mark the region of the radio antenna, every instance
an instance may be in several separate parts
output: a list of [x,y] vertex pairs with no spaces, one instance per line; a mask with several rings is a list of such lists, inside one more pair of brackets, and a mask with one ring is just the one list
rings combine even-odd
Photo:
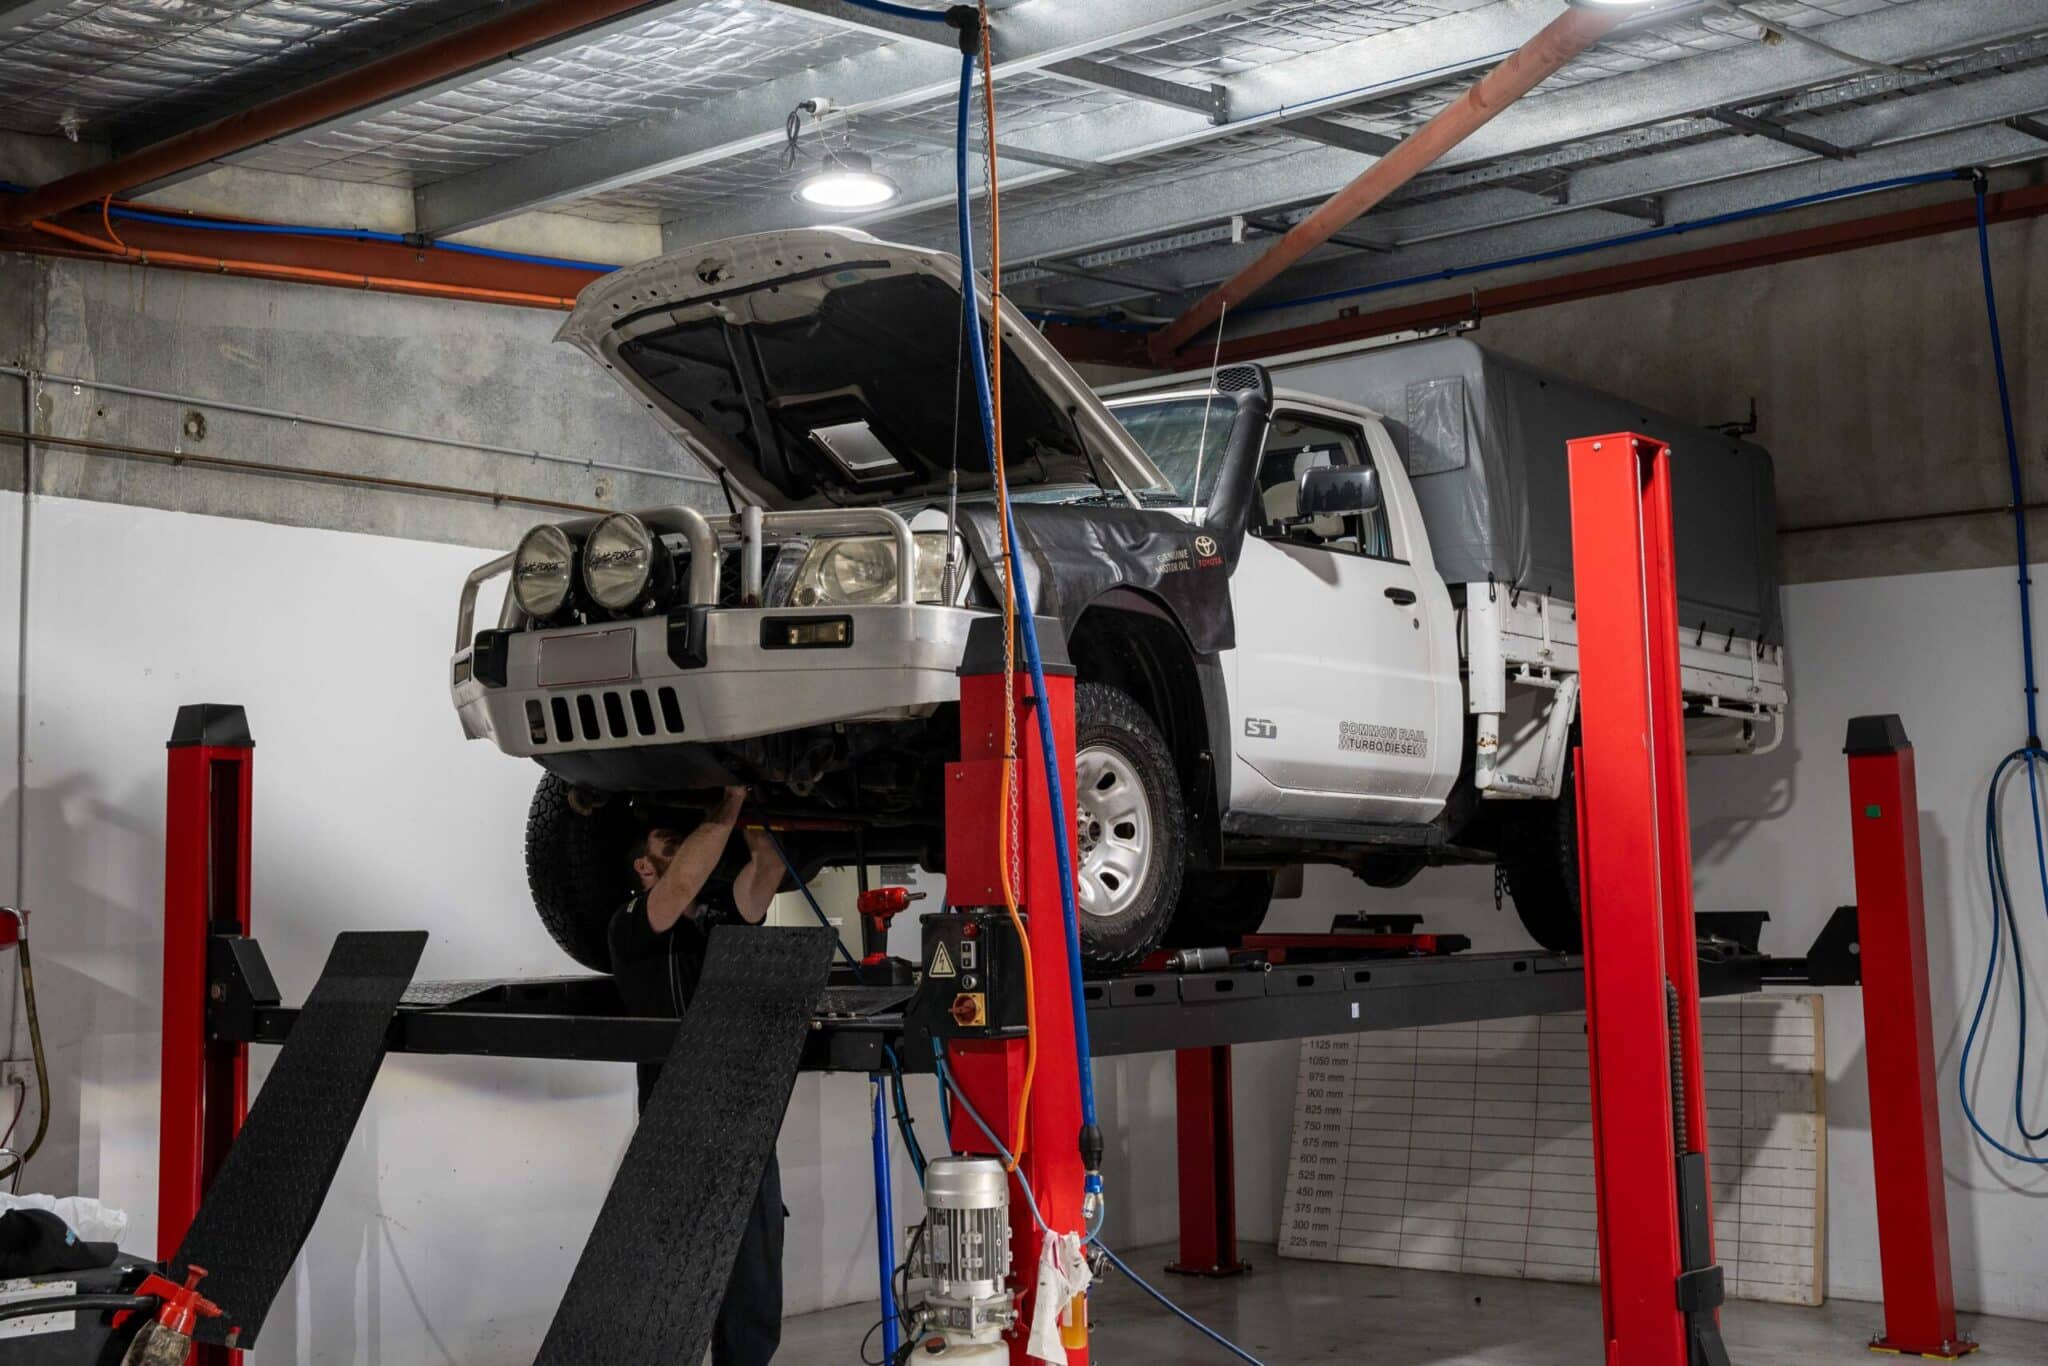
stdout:
[[1191,519],[1198,525],[1206,525],[1206,503],[1201,502],[1201,475],[1211,408],[1216,390],[1217,375],[1220,369],[1220,351],[1224,336],[1223,329],[1227,316],[1228,304],[1226,300],[1219,313],[1216,338],[1197,449],[1193,483],[1190,492],[1190,505]]

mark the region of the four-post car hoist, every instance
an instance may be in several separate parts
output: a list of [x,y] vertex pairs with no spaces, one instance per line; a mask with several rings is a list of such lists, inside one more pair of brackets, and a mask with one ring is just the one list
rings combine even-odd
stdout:
[[[1057,929],[1058,869],[1039,770],[1020,763],[1022,944],[1003,906],[1000,843],[991,832],[1001,788],[1002,654],[993,628],[971,646],[962,679],[961,760],[947,769],[948,907],[924,919],[920,981],[900,986],[874,963],[825,972],[822,943],[797,943],[779,964],[720,963],[719,946],[825,931],[718,934],[704,990],[715,995],[721,974],[748,987],[677,1021],[628,1015],[607,977],[413,983],[423,934],[345,934],[305,1004],[285,1006],[251,929],[249,872],[252,746],[240,707],[184,708],[170,745],[158,1263],[123,1263],[98,1290],[143,1296],[119,1321],[81,1312],[75,1332],[52,1334],[35,1362],[111,1361],[149,1313],[183,1331],[159,1336],[151,1366],[187,1359],[225,1362],[252,1342],[310,1227],[385,1052],[684,1063],[718,1048],[717,1011],[756,1010],[749,1040],[787,1036],[786,1072],[947,1068],[959,1096],[949,1136],[958,1155],[929,1164],[926,1205],[950,1250],[934,1258],[924,1331],[965,1360],[1024,1360],[1045,1235],[1087,1234],[1069,968]],[[1642,437],[1619,435],[1572,443],[1571,464],[1585,694],[1579,777],[1587,954],[1464,953],[1455,939],[1398,933],[1251,938],[1236,953],[1192,955],[1082,984],[1096,1054],[1177,1053],[1183,1241],[1175,1269],[1214,1276],[1236,1273],[1229,1053],[1234,1044],[1587,1009],[1594,1103],[1605,1352],[1610,1366],[1702,1366],[1727,1359],[1718,1341],[1697,1000],[1779,984],[1865,984],[1886,1299],[1884,1348],[1943,1357],[1962,1354],[1948,1276],[1911,759],[1896,718],[1859,718],[1849,734],[1858,902],[1837,913],[1806,959],[1774,959],[1757,952],[1758,918],[1718,917],[1712,953],[1699,953],[1690,885],[1665,448]],[[564,1317],[632,1297],[639,1353],[700,1351],[715,1293],[644,1282],[667,1217],[713,1227],[712,1205],[636,1156],[654,1128],[671,1147],[688,1142],[687,1110],[663,1078],[565,1295]],[[1072,679],[1049,621],[1046,679],[1057,757],[1072,790]],[[736,1080],[770,1094],[747,1152],[772,1143],[788,1076],[751,1055]],[[540,1361],[603,1360],[602,1325],[557,1319]],[[252,1111],[246,1067],[249,1044],[283,1045]],[[1015,694],[1020,753],[1034,749],[1035,697]],[[1084,1317],[1062,1331],[1069,1362],[1086,1362]],[[1036,1050],[1027,1106],[1025,1020],[1036,1017]],[[224,1251],[202,1270],[194,1246]],[[709,1246],[695,1265],[723,1265]]]

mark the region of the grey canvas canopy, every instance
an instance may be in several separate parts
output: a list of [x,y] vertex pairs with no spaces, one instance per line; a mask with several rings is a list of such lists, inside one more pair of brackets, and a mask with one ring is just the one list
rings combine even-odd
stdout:
[[1759,445],[1690,424],[1529,366],[1463,339],[1441,339],[1272,367],[1275,386],[1363,404],[1382,414],[1413,483],[1429,533],[1437,570],[1449,583],[1491,581],[1574,599],[1567,445],[1574,438],[1634,430],[1670,444],[1680,616],[1687,628],[1742,641],[1781,642],[1772,456]]

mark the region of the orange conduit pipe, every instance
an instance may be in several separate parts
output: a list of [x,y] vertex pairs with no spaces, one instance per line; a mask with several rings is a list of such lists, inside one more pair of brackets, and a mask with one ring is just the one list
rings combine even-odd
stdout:
[[0,224],[18,226],[94,202],[352,112],[646,5],[649,0],[540,0],[523,8],[400,52],[77,173],[0,202]]
[[1156,363],[1165,364],[1173,354],[1221,318],[1226,309],[1240,305],[1351,222],[1390,195],[1571,60],[1585,51],[1627,18],[1625,9],[1593,10],[1571,8],[1549,24],[1492,71],[1328,200],[1255,260],[1148,339],[1147,350]]
[[226,275],[328,285],[369,290],[563,310],[574,308],[574,297],[521,292],[288,265],[277,263],[176,252],[145,250],[102,239],[52,223],[37,221],[29,225],[34,231],[135,264],[168,266]]
[[[1004,555],[1004,739],[998,824],[998,857],[1005,907],[1021,946],[1027,1019],[1025,1064],[1014,1113],[1006,1170],[1014,1172],[1028,1144],[1028,1108],[1037,1062],[1036,998],[1029,938],[1019,908],[1011,861],[1019,843],[1020,791],[1017,781],[1017,729],[1015,701],[1017,604],[1014,576],[1018,569],[1009,516],[1001,517]],[[989,178],[991,337],[991,411],[994,434],[993,462],[999,506],[1007,505],[1008,495],[1003,439],[1000,198],[995,138],[996,118],[992,74],[993,63],[986,0],[980,0],[980,33],[986,172]]]

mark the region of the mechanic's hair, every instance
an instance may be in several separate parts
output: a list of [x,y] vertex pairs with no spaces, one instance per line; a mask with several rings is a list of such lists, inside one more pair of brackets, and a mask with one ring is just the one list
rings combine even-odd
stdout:
[[627,847],[627,868],[637,873],[636,865],[639,860],[649,855],[650,840],[655,831],[669,828],[656,824],[636,829]]

